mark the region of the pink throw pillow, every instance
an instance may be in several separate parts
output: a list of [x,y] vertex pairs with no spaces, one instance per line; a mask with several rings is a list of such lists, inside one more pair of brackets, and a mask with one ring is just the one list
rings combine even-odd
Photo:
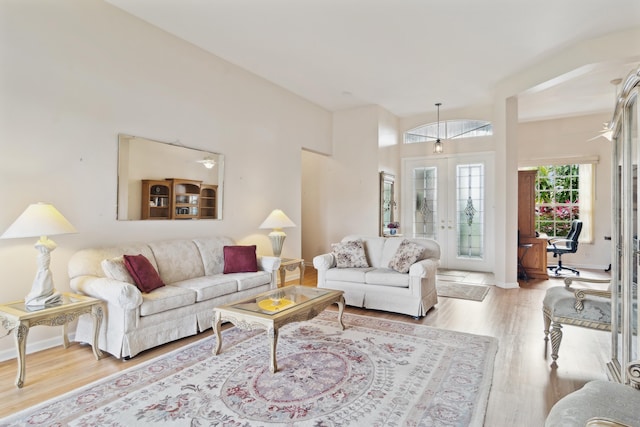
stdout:
[[148,259],[141,254],[137,255],[123,255],[125,265],[129,273],[134,280],[136,285],[141,292],[147,293],[152,291],[165,285],[156,270]]
[[258,272],[256,252],[256,245],[249,246],[223,246],[224,262],[224,274],[246,272]]

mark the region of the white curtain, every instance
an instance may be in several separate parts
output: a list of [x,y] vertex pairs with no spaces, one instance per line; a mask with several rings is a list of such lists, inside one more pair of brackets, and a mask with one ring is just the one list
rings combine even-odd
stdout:
[[593,243],[594,237],[593,211],[594,207],[594,163],[579,164],[579,200],[580,218],[583,223],[582,231],[580,235],[579,242],[584,243]]

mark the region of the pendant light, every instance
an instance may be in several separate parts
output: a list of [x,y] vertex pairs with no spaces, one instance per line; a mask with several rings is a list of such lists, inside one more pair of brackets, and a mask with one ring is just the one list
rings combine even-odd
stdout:
[[434,145],[434,153],[437,154],[442,154],[443,152],[443,145],[440,139],[439,134],[439,128],[440,130],[439,121],[439,112],[440,106],[443,104],[439,103],[436,103],[437,111],[437,139]]

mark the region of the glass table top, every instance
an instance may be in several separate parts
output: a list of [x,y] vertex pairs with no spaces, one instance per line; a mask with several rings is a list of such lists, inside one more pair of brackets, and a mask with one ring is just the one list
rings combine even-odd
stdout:
[[288,287],[277,289],[258,295],[251,299],[228,305],[227,307],[243,310],[255,313],[261,313],[271,315],[285,311],[301,304],[326,295],[334,291],[302,286],[288,286]]
[[62,293],[61,297],[61,301],[58,303],[42,306],[27,307],[24,302],[25,301],[20,301],[4,305],[4,307],[8,307],[19,312],[28,313],[32,313],[41,311],[47,309],[62,307],[74,303],[81,302],[82,300]]

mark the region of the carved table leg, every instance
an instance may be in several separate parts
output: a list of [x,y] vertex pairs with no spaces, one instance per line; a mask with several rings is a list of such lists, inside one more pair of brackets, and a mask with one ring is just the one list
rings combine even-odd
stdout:
[[68,337],[67,328],[68,330],[67,325],[69,325],[65,322],[62,326],[62,332],[63,344],[63,348],[67,349],[70,345]]
[[20,322],[17,326],[14,331],[14,335],[18,356],[17,363],[18,361],[18,370],[15,384],[18,388],[22,388],[24,383],[25,373],[26,368],[25,363],[25,358],[26,342],[29,330],[29,325],[22,322]]
[[217,311],[214,311],[214,317],[212,323],[213,330],[215,334],[216,338],[216,345],[213,351],[213,355],[218,355],[220,351],[221,347],[221,335],[220,331],[221,321],[221,313]]
[[91,311],[91,315],[93,322],[93,334],[92,349],[96,360],[99,360],[104,356],[99,347],[99,333],[101,325],[103,318],[103,308],[100,304],[92,306]]
[[544,327],[545,341],[549,341],[548,340],[550,329],[551,323],[551,319],[544,311],[543,313]]
[[553,361],[557,360],[558,356],[559,349],[562,338],[562,325],[557,322],[553,322],[551,332],[552,354],[551,353]]
[[340,296],[340,298],[337,302],[339,308],[338,319],[339,323],[341,326],[342,330],[344,330],[345,326],[343,322],[343,315],[345,303],[345,300],[343,296]]
[[270,356],[270,370],[273,374],[277,371],[276,350],[277,343],[278,337],[278,331],[276,327],[272,327],[268,329],[267,334],[270,339],[271,343]]
[[305,266],[304,261],[301,261],[299,267],[300,272],[299,283],[301,285],[303,285],[305,270]]

